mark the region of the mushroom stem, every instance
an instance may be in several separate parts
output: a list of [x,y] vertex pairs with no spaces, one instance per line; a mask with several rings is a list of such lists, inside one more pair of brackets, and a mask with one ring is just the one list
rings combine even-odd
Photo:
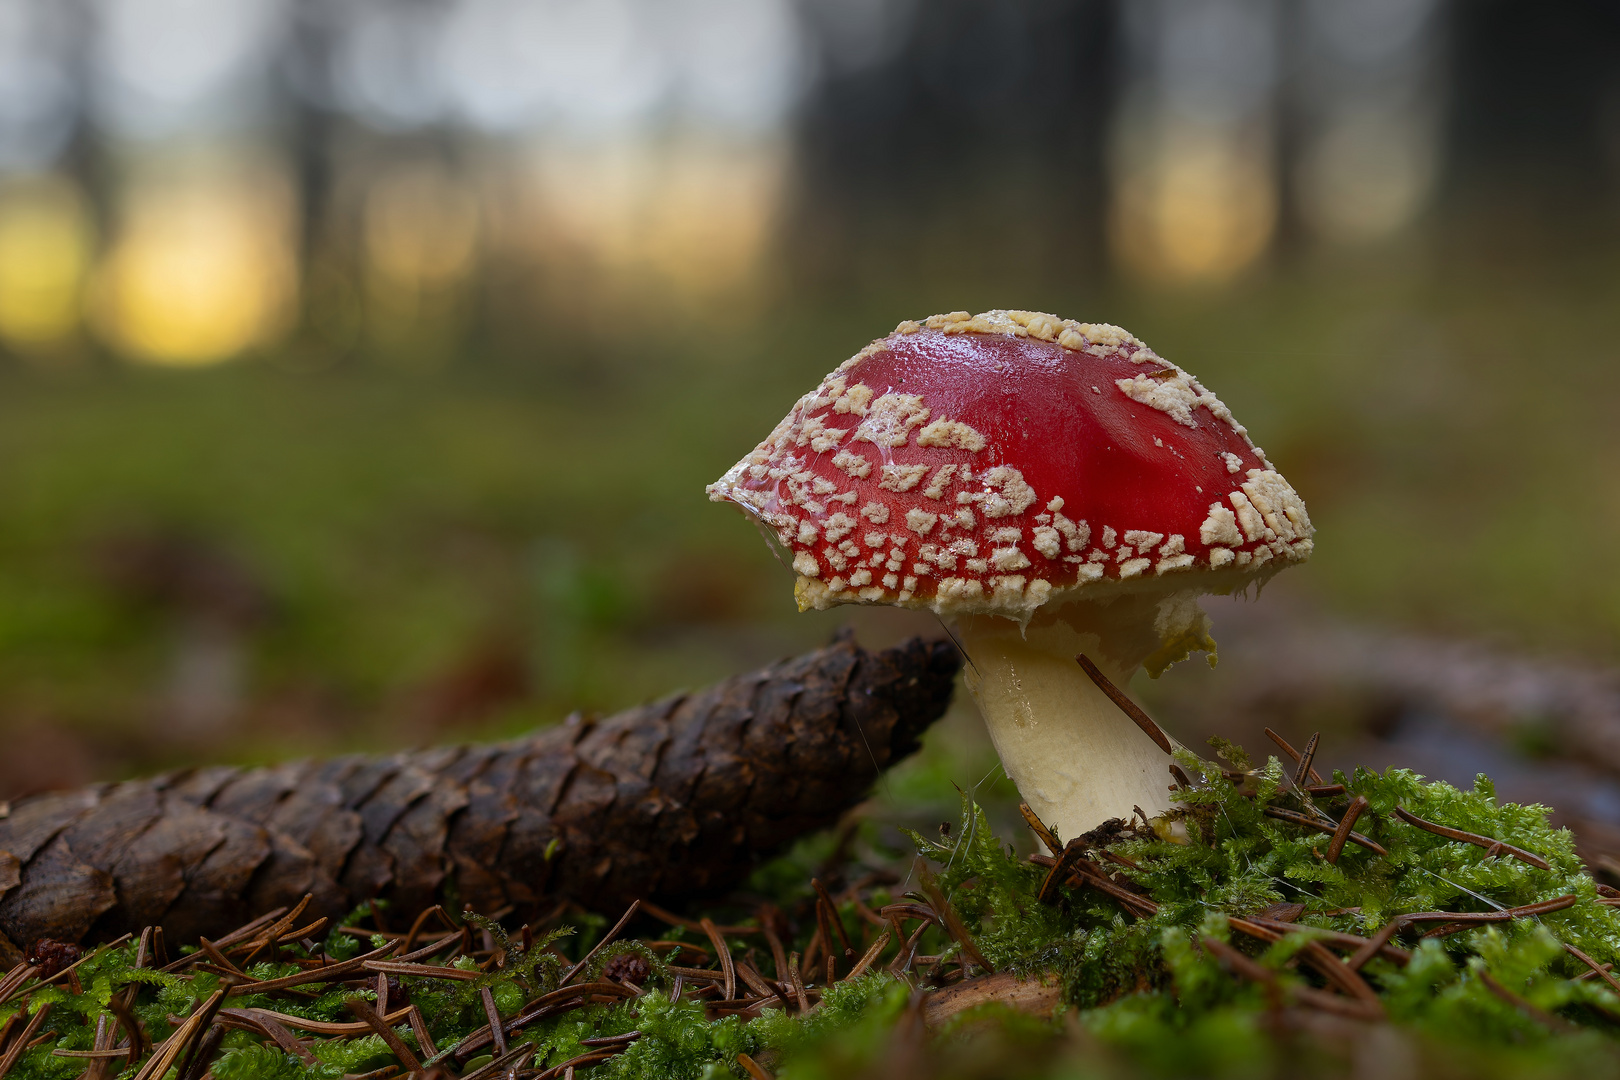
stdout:
[[1077,654],[1086,654],[1115,685],[1125,687],[1138,667],[1165,647],[1167,614],[1178,623],[1195,611],[1199,634],[1205,626],[1193,596],[1161,592],[1156,595],[1117,595],[1104,600],[1077,600],[1039,611],[1026,629],[1006,618],[986,615],[965,616],[957,621],[957,636],[969,662],[964,674],[1006,771],[1031,809],[1066,840],[1082,834],[1113,817],[1129,819],[1137,808],[1154,818],[1172,808],[1167,753],[1113,703],[1076,662]]

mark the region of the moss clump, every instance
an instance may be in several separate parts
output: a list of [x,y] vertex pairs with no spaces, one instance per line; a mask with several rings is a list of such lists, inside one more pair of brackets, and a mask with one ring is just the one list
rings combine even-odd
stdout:
[[[989,833],[982,812],[965,802],[961,839],[949,844],[914,836],[920,853],[941,865],[940,879],[983,951],[999,967],[1058,972],[1085,1033],[1151,1074],[1266,1075],[1278,1059],[1278,1029],[1280,1000],[1291,986],[1321,987],[1292,962],[1306,942],[1328,930],[1370,936],[1393,919],[1416,912],[1487,912],[1574,897],[1563,909],[1418,940],[1405,966],[1377,955],[1361,970],[1402,1039],[1417,1040],[1404,1051],[1418,1056],[1439,1047],[1479,1075],[1518,1075],[1520,1069],[1589,1071],[1601,1059],[1600,1075],[1620,1072],[1620,997],[1564,946],[1574,946],[1604,965],[1620,959],[1620,921],[1578,858],[1569,831],[1550,827],[1545,807],[1497,802],[1491,782],[1482,774],[1470,791],[1427,781],[1407,769],[1334,775],[1344,794],[1314,803],[1336,819],[1358,795],[1369,802],[1355,829],[1386,849],[1387,855],[1348,845],[1335,865],[1325,859],[1330,837],[1266,815],[1268,805],[1303,812],[1308,795],[1294,789],[1276,758],[1236,782],[1229,772],[1182,751],[1178,763],[1201,782],[1177,794],[1186,842],[1137,835],[1103,848],[1133,865],[1108,864],[1108,870],[1157,904],[1157,914],[1137,919],[1101,891],[1069,891],[1056,906],[1034,900],[1046,870],[1018,859]],[[1550,870],[1413,827],[1392,815],[1397,805],[1429,821],[1517,846],[1545,859]],[[1267,946],[1233,933],[1230,919],[1255,916],[1280,903],[1301,905],[1296,931]],[[1206,936],[1238,946],[1276,977],[1276,989],[1235,975],[1200,943]],[[1248,764],[1240,747],[1219,745],[1226,760]],[[1416,925],[1412,936],[1443,924]]]
[[[1334,774],[1345,794],[1319,804],[1334,818],[1358,795],[1370,802],[1355,830],[1383,846],[1387,856],[1348,844],[1335,865],[1324,858],[1330,837],[1265,815],[1267,806],[1301,807],[1304,796],[1291,790],[1276,758],[1235,784],[1219,767],[1182,752],[1179,763],[1203,782],[1178,794],[1187,841],[1134,837],[1105,847],[1135,866],[1108,866],[1158,905],[1158,915],[1140,921],[1126,916],[1117,902],[1098,892],[1067,893],[1061,906],[1033,901],[1046,870],[1019,860],[990,834],[982,813],[966,803],[960,839],[948,844],[913,836],[921,854],[941,864],[940,878],[962,915],[979,929],[979,946],[998,967],[1056,967],[1071,981],[1073,1003],[1092,1007],[1135,987],[1146,972],[1167,980],[1170,967],[1156,962],[1165,931],[1191,932],[1218,916],[1252,916],[1277,903],[1304,905],[1297,925],[1368,936],[1400,915],[1426,911],[1487,912],[1574,896],[1569,908],[1427,942],[1447,962],[1463,966],[1493,955],[1491,941],[1511,950],[1550,939],[1557,953],[1543,961],[1558,976],[1576,976],[1589,970],[1555,943],[1570,943],[1605,964],[1620,955],[1620,923],[1576,854],[1570,832],[1549,826],[1546,807],[1497,802],[1493,787],[1484,775],[1466,792],[1401,769]],[[1390,816],[1397,805],[1433,822],[1521,847],[1547,860],[1550,871],[1416,828]],[[1380,957],[1366,970],[1384,980],[1397,968]]]
[[[822,988],[819,1004],[807,1015],[766,1000],[744,1013],[678,991],[678,951],[713,947],[707,936],[676,926],[657,939],[621,939],[597,951],[583,970],[585,979],[633,978],[638,994],[620,1002],[584,1001],[538,1016],[509,1035],[519,1071],[533,1075],[580,1060],[579,1073],[611,1080],[716,1080],[768,1064],[783,1080],[844,1080],[866,1070],[883,1075],[1076,1077],[1292,1075],[1307,1068],[1332,1077],[1375,1060],[1425,1076],[1620,1075],[1620,997],[1566,946],[1607,965],[1620,959],[1620,921],[1576,856],[1569,833],[1550,827],[1544,807],[1500,804],[1484,776],[1465,791],[1397,769],[1334,775],[1344,792],[1313,801],[1325,816],[1337,819],[1358,796],[1369,805],[1354,827],[1384,852],[1352,845],[1329,863],[1327,835],[1266,814],[1268,806],[1305,814],[1314,805],[1275,761],[1233,773],[1183,752],[1178,763],[1199,781],[1178,795],[1180,826],[1162,838],[1144,827],[1097,834],[1091,852],[1118,885],[1150,901],[1135,914],[1108,892],[1065,885],[1040,898],[1046,873],[992,834],[985,814],[966,796],[954,839],[911,838],[927,861],[917,893],[881,883],[847,890],[834,912],[861,952],[879,936],[877,910],[890,901],[952,909],[972,947],[921,920],[907,959],[891,939],[867,974]],[[8,1042],[44,1007],[52,1010],[27,1049],[19,1047],[7,1080],[74,1080],[88,1062],[52,1053],[91,1049],[97,1022],[123,1004],[156,1044],[233,977],[197,967],[171,974],[140,965],[134,942],[100,949],[50,984],[24,983],[0,1008]],[[406,1022],[393,1030],[413,1055],[461,1076],[492,1060],[490,1046],[460,1045],[487,1023],[483,990],[506,1019],[557,990],[568,970],[600,939],[603,918],[578,919],[587,933],[570,939],[566,926],[516,941],[498,921],[465,916],[490,948],[437,960],[476,978],[400,976],[389,1006],[416,1005],[433,1048]],[[1442,922],[1419,923],[1394,940],[1406,962],[1376,954],[1360,971],[1389,1023],[1351,1021],[1320,1005],[1329,987],[1305,959],[1331,933],[1366,936],[1412,912],[1488,913],[1572,897],[1561,909],[1420,938]],[[217,1080],[333,1080],[401,1065],[377,1033],[302,1036],[314,1064],[239,1026],[223,1034],[208,1068]],[[1051,1021],[986,1008],[924,1034],[917,991],[968,976],[974,949],[995,969],[1059,978],[1069,1008]],[[376,1000],[375,985],[352,981],[232,995],[231,1009],[265,1009],[319,1023],[352,1023],[351,999]],[[389,939],[359,926],[377,912],[363,908],[319,943],[281,943],[272,959],[242,957],[251,980],[289,976]],[[1392,814],[1397,806],[1437,824],[1511,844],[1545,860],[1549,869],[1416,828]],[[756,877],[785,909],[814,902],[802,875],[786,860]],[[1288,904],[1294,924],[1273,941],[1256,940],[1245,921]],[[816,918],[782,926],[787,950],[809,957]],[[140,1067],[117,1058],[102,1080],[133,1080]],[[765,957],[728,937],[738,961],[768,966]],[[1220,745],[1227,763],[1249,765],[1240,747]]]

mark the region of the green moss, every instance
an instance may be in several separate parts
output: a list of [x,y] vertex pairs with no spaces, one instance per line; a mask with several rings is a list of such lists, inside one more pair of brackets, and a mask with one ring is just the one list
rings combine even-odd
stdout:
[[[991,1008],[959,1017],[914,1050],[941,1077],[1281,1076],[1309,1062],[1321,1077],[1338,1076],[1367,1051],[1296,1029],[1277,1006],[1316,978],[1294,963],[1300,949],[1327,930],[1369,935],[1398,915],[1421,911],[1484,911],[1574,896],[1566,909],[1414,942],[1406,967],[1377,956],[1362,969],[1395,1024],[1381,1030],[1430,1076],[1620,1076],[1620,997],[1570,954],[1570,944],[1604,964],[1620,960],[1620,918],[1601,901],[1566,831],[1550,827],[1544,807],[1498,803],[1487,778],[1465,791],[1397,769],[1334,776],[1347,790],[1321,807],[1335,817],[1358,795],[1370,804],[1355,826],[1388,854],[1348,845],[1335,865],[1325,861],[1326,835],[1265,815],[1266,806],[1307,809],[1275,758],[1234,784],[1218,767],[1183,752],[1179,764],[1201,782],[1178,796],[1186,843],[1134,835],[1107,848],[1124,862],[1109,867],[1159,905],[1152,918],[1136,918],[1102,892],[1061,888],[1044,903],[1037,896],[1046,873],[995,836],[983,811],[964,795],[961,826],[945,840],[907,834],[934,869],[921,872],[925,891],[946,896],[984,956],[997,970],[1057,974],[1070,1010],[1051,1023]],[[528,1025],[514,1039],[534,1069],[553,1067],[593,1051],[586,1041],[636,1031],[638,1039],[585,1074],[605,1080],[709,1080],[744,1075],[738,1054],[767,1061],[782,1080],[839,1080],[861,1069],[882,1069],[899,1041],[922,1038],[905,1018],[915,999],[911,983],[875,970],[831,987],[809,1016],[769,1008],[756,1019],[707,1019],[701,1001],[673,999],[669,964],[644,941],[619,940],[599,951],[586,974],[595,979],[615,957],[636,954],[649,964],[644,995],[617,1005],[589,1005]],[[113,995],[135,989],[134,1013],[157,1042],[221,985],[212,974],[167,975],[135,967],[133,944],[95,952],[78,967],[79,991],[53,985],[0,1005],[0,1023],[18,1009],[51,1007],[49,1041],[22,1054],[11,1074],[21,1080],[73,1080],[86,1064],[50,1051],[89,1049],[95,1024]],[[606,919],[582,917],[583,934],[566,941],[567,928],[539,937],[526,950],[497,922],[469,914],[468,921],[490,934],[500,960],[473,981],[403,978],[410,1000],[420,1007],[444,1063],[462,1039],[486,1023],[479,991],[487,988],[505,1017],[557,986],[569,962],[555,950],[567,946],[577,959],[598,939]],[[235,1030],[211,1068],[217,1080],[331,1080],[389,1065],[394,1055],[378,1035],[311,1039],[315,1067]],[[238,995],[232,1007],[265,1007],[310,1019],[347,1021],[350,990],[311,984],[294,995]],[[755,887],[785,907],[805,897],[808,872],[834,845],[822,836],[754,876]],[[1548,870],[1413,827],[1391,815],[1396,805],[1438,823],[1515,845],[1546,859]],[[1295,931],[1268,945],[1234,934],[1231,921],[1280,902],[1303,905]],[[1274,974],[1275,990],[1233,975],[1202,944],[1207,936],[1230,943]],[[935,927],[922,936],[920,952],[940,958],[909,977],[923,982],[961,963],[961,949]],[[296,946],[249,969],[259,979],[291,973],[305,953]],[[333,932],[325,946],[334,957],[354,952],[356,936]],[[1242,748],[1222,743],[1220,755],[1235,766],[1248,762]],[[853,938],[864,925],[847,904],[840,913]],[[416,1033],[402,1025],[397,1034],[416,1047]],[[134,1076],[122,1062],[107,1080]]]

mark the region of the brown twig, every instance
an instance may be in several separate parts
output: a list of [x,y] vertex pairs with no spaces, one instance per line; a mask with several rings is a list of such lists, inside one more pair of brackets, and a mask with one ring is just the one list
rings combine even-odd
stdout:
[[729,1000],[735,997],[736,973],[730,949],[718,928],[709,918],[705,917],[699,921],[701,927],[715,948],[724,977],[725,998]]
[[843,950],[844,959],[853,960],[856,954],[848,937],[838,912],[838,908],[825,886],[818,877],[813,877],[811,883],[821,900],[825,903],[830,923],[839,940]]
[[1408,925],[1425,922],[1457,923],[1467,925],[1508,921],[1517,918],[1541,915],[1565,909],[1576,903],[1577,897],[1572,893],[1549,900],[1493,912],[1455,912],[1435,911],[1408,913],[1397,916],[1393,921]]
[[[268,947],[272,948],[302,914],[314,897],[307,892],[293,909],[272,923],[255,936],[248,946],[248,952],[242,963],[246,965],[251,963],[261,950]],[[143,950],[147,945],[147,937],[143,932],[142,943]]]
[[[700,921],[678,915],[647,900],[640,900],[640,911],[668,925],[681,927],[688,930],[696,931],[701,929]],[[741,925],[719,926],[722,933],[735,936],[762,932],[761,927]]]
[[736,961],[736,969],[739,977],[742,981],[753,993],[756,997],[765,998],[779,993],[748,959]]
[[[389,1080],[402,1070],[397,1063],[384,1066],[373,1071],[361,1074],[346,1074],[341,1080]],[[469,1080],[466,1076],[461,1080]]]
[[[305,926],[285,931],[270,942],[272,944],[286,944],[300,942],[313,937],[325,929],[330,920],[328,916],[321,916]],[[161,927],[156,927],[160,933],[154,936],[154,954],[161,963],[165,952],[158,946],[162,946]]]
[[1300,754],[1293,780],[1293,786],[1303,790],[1308,779],[1313,782],[1320,783],[1320,778],[1312,767],[1312,762],[1317,751],[1320,739],[1320,731],[1312,735],[1305,748]]
[[787,978],[787,960],[783,944],[774,926],[775,921],[781,917],[780,912],[774,905],[766,905],[760,909],[759,916],[760,928],[765,937],[773,958],[775,981],[780,985],[784,985]]
[[1075,865],[1083,856],[1083,846],[1076,840],[1072,840],[1064,849],[1058,859],[1053,862],[1037,893],[1037,900],[1043,903],[1050,902],[1055,898],[1056,886],[1069,878]]
[[[464,929],[455,931],[439,939],[428,945],[411,952],[404,952],[394,957],[391,962],[398,963],[414,963],[419,962],[442,951],[452,943],[466,938],[467,934]],[[455,952],[459,953],[463,949],[458,947]]]
[[1277,973],[1258,963],[1233,946],[1211,935],[1203,935],[1200,940],[1204,950],[1215,957],[1220,964],[1231,972],[1265,987],[1270,1005],[1274,1011],[1282,1007],[1281,988]]
[[1027,824],[1047,848],[1053,856],[1060,856],[1063,852],[1063,846],[1058,837],[1034,812],[1027,803],[1021,802],[1019,806],[1020,812]]
[[1208,934],[1201,938],[1202,946],[1231,971],[1265,986],[1273,1009],[1280,1009],[1285,996],[1322,1011],[1361,1020],[1378,1020],[1385,1016],[1380,1003],[1375,1010],[1369,1003],[1305,986],[1284,986],[1276,973],[1253,960],[1231,945]]
[[1150,716],[1121,690],[1084,654],[1077,654],[1076,660],[1082,669],[1100,690],[1167,754],[1173,754],[1174,746],[1168,736]]
[[[1062,982],[1051,972],[1017,974],[1010,970],[965,980],[917,997],[923,1019],[929,1028],[936,1028],[968,1010],[992,1003],[1030,1015],[1049,1017],[1062,1005]],[[906,1076],[918,1075],[907,1071]]]
[[810,1010],[810,1005],[799,967],[799,954],[796,952],[789,954],[788,967],[792,988],[801,1014],[807,1014]]
[[501,1018],[489,986],[480,987],[480,998],[491,1032],[495,1056],[500,1057],[505,1056],[508,1051],[508,1047]]
[[[1354,955],[1359,955],[1360,951],[1377,940],[1343,932],[1311,927],[1312,934],[1324,944],[1352,950]],[[1369,955],[1378,954],[1402,966],[1410,962],[1412,954],[1406,950],[1387,944],[1387,939]],[[1297,924],[1258,916],[1249,916],[1247,921],[1284,933],[1300,928]],[[1357,971],[1366,961],[1356,962],[1346,961],[1346,965]]]
[[1550,870],[1551,866],[1545,859],[1521,848],[1487,837],[1425,820],[1397,805],[1392,812],[1404,822],[1422,830],[1453,840],[1473,844],[1487,849],[1488,854],[1507,854],[1542,870]]
[[1591,973],[1602,978],[1616,991],[1620,993],[1620,982],[1610,972],[1611,965],[1600,965],[1586,953],[1572,944],[1564,943],[1563,948],[1589,968]]
[[444,909],[441,904],[435,904],[421,912],[413,922],[405,937],[405,941],[402,950],[409,954],[412,945],[430,917],[437,916],[446,928],[459,935],[459,930]]
[[[342,1023],[311,1020],[262,1008],[240,1010],[222,1009],[220,1014],[228,1014],[255,1024],[267,1017],[286,1027],[306,1031],[318,1035],[332,1036],[361,1034],[372,1029],[370,1025],[362,1021]],[[408,1006],[383,1017],[384,1022],[392,1026],[408,1019]]]
[[668,969],[670,973],[692,981],[706,983],[723,986],[725,981],[724,971],[673,965],[669,965]]
[[1353,970],[1358,970],[1375,955],[1390,947],[1389,943],[1404,925],[1396,918],[1387,923],[1370,939],[1355,952],[1346,963]]
[[644,942],[653,952],[668,951],[673,954],[687,952],[705,961],[710,960],[710,951],[690,942],[665,940]]
[[641,1033],[638,1029],[620,1034],[583,1039],[579,1041],[580,1045],[595,1048],[624,1045],[629,1043],[641,1037]]
[[850,898],[858,915],[868,924],[879,927],[887,927],[887,922],[881,915],[869,908],[859,895],[854,895]]
[[568,971],[560,982],[560,986],[567,986],[579,972],[584,969],[600,950],[616,938],[616,937],[642,907],[643,901],[637,899],[630,904],[628,908],[618,921],[590,951]]
[[422,1053],[429,1057],[439,1057],[439,1048],[433,1044],[433,1034],[428,1029],[428,1018],[421,1014],[421,1008],[412,1004],[406,1008],[410,1014],[410,1030],[416,1032],[416,1046],[420,1046]]
[[1558,1032],[1569,1033],[1576,1030],[1574,1025],[1541,1009],[1522,997],[1503,986],[1486,971],[1480,970],[1477,974],[1481,982],[1490,993],[1512,1006],[1530,1018]]
[[[1083,858],[1075,860],[1074,867],[1079,872],[1069,875],[1068,882],[1073,887],[1089,887],[1105,893],[1117,900],[1138,917],[1150,917],[1158,913],[1158,905],[1149,898],[1130,891],[1108,878],[1099,866]],[[1050,868],[1057,862],[1048,856],[1032,855],[1028,859],[1035,864]]]
[[1107,892],[1135,910],[1140,917],[1150,917],[1158,913],[1158,904],[1146,896],[1136,892],[1116,882],[1097,864],[1088,860],[1082,860],[1076,864],[1079,880],[1091,887],[1100,889]]
[[[1553,900],[1493,913],[1459,913],[1455,916],[1444,920],[1433,918],[1420,921],[1444,921],[1442,925],[1423,934],[1423,938],[1442,938],[1483,922],[1499,922],[1521,917],[1540,915],[1565,908],[1574,903],[1572,895]],[[1478,914],[1485,914],[1495,916],[1490,918],[1479,918]],[[1428,915],[1442,915],[1445,913],[1422,913]]]
[[1158,913],[1158,904],[1149,898],[1116,882],[1098,865],[1086,859],[1076,861],[1074,873],[1068,882],[1074,887],[1089,887],[1106,893],[1120,902],[1139,917],[1150,917]]
[[307,1065],[312,1066],[320,1064],[308,1047],[279,1022],[262,1012],[256,1012],[254,1019],[279,1046],[298,1057]]
[[866,972],[876,961],[891,939],[893,931],[886,924],[880,933],[855,966],[845,977],[845,981],[859,977]]
[[464,1075],[460,1080],[480,1080],[485,1077],[491,1077],[507,1070],[511,1064],[533,1049],[532,1043],[526,1042],[514,1048],[504,1055],[495,1056],[492,1060],[479,1068]]
[[394,975],[433,979],[441,979],[455,981],[475,981],[483,977],[484,973],[477,971],[466,971],[447,965],[434,965],[378,961],[368,961],[364,966],[365,970],[375,972],[381,975]]
[[[1289,757],[1297,763],[1302,761],[1302,754],[1291,746],[1281,735],[1267,726],[1264,730],[1265,735],[1272,741]],[[1307,775],[1313,785],[1325,785],[1323,778],[1312,768],[1307,767]]]
[[818,922],[806,946],[801,959],[801,968],[804,978],[813,981],[823,948],[824,940],[822,928]]
[[[211,1023],[199,1044],[195,1044],[188,1058],[179,1071],[177,1080],[198,1080],[205,1075],[227,1032],[226,1027],[218,1023]],[[89,1074],[98,1067],[106,1068],[98,1063],[89,1069],[81,1080],[96,1080]]]
[[932,923],[939,923],[938,914],[930,907],[924,904],[913,902],[898,902],[886,905],[879,909],[879,914],[887,918],[920,918]]
[[759,1065],[748,1054],[739,1052],[737,1056],[737,1062],[748,1074],[751,1080],[774,1080],[774,1075]]
[[1327,862],[1336,864],[1349,837],[1355,822],[1370,805],[1369,801],[1363,796],[1358,795],[1350,803],[1333,834],[1326,857]]
[[896,956],[890,963],[887,969],[891,975],[897,976],[909,969],[913,963],[921,937],[934,922],[930,921],[922,921],[909,937],[905,937],[898,920],[895,921],[896,935],[902,944]]
[[[248,922],[217,939],[216,944],[221,947],[231,946],[252,938],[258,931],[282,918],[288,910],[285,906],[280,906]],[[174,963],[183,965],[185,958],[182,958]]]
[[[224,1000],[224,994],[217,992],[208,998],[202,1006],[192,1014],[196,1021],[195,1030],[202,1033],[204,1045],[213,1031],[214,1020]],[[194,1041],[187,1049],[187,1056],[178,1062],[178,1077],[185,1077],[193,1071],[193,1065],[201,1051]],[[211,1057],[211,1052],[201,1058],[205,1068]]]
[[[1296,812],[1273,806],[1265,806],[1262,812],[1267,816],[1328,834],[1335,834],[1339,825],[1330,819],[1318,820]],[[1347,836],[1348,840],[1381,856],[1388,857],[1388,851],[1375,841],[1361,834],[1352,831]]]
[[199,938],[199,949],[223,972],[227,972],[243,978],[248,978],[238,965],[231,961],[217,945],[204,936]]
[[[1319,941],[1311,940],[1306,943],[1298,954],[1304,962],[1329,982],[1346,994],[1382,1012],[1382,1005],[1376,993],[1359,973],[1334,956]],[[1290,933],[1308,933],[1297,926],[1284,933],[1240,918],[1230,918],[1229,922],[1233,929],[1268,943],[1280,941]]]
[[28,964],[19,964],[0,978],[0,1004],[6,1001],[30,979],[36,976],[38,969]]
[[371,1007],[369,1003],[359,998],[349,998],[345,1004],[348,1009],[383,1039],[398,1060],[408,1071],[415,1072],[421,1069],[421,1062],[392,1028]]
[[620,1047],[611,1050],[597,1051],[579,1056],[536,1075],[532,1080],[557,1080],[566,1072],[571,1074],[575,1068],[605,1060],[622,1051]]
[[837,981],[837,957],[832,947],[833,932],[830,926],[826,903],[818,896],[814,904],[814,910],[817,926],[816,935],[807,951],[807,957],[818,942],[823,944],[825,953],[824,966],[825,972],[823,981],[830,986]]
[[1099,849],[1095,854],[1116,864],[1130,869],[1140,871],[1143,867],[1134,860],[1105,849]]
[[984,956],[952,905],[939,886],[936,878],[925,869],[920,878],[922,887],[946,931],[959,945],[963,955],[987,973],[994,972],[994,968]]
[[130,1010],[130,1002],[125,1000],[126,994],[114,994],[108,1001],[108,1008],[118,1020],[126,1035],[128,1043],[128,1051],[127,1066],[132,1067],[145,1054],[148,1044],[144,1033],[138,1021]]
[[0,1059],[0,1079],[7,1074],[21,1056],[52,1009],[52,1003],[48,1002],[39,1008],[30,1018],[23,1030],[14,1040]]
[[[504,1024],[504,1031],[509,1036],[531,1023],[568,1008],[576,1007],[580,999],[601,996],[624,998],[634,996],[634,992],[619,984],[602,982],[573,984],[543,996],[527,1004],[518,1015]],[[452,1056],[464,1060],[478,1050],[492,1042],[492,1028],[487,1024],[463,1037],[454,1047],[441,1053],[436,1057]]]
[[[93,1051],[107,1051],[112,1049],[112,1026],[106,1013],[101,1013],[97,1017],[93,1046]],[[95,1060],[81,1076],[80,1080],[103,1080],[110,1062],[106,1060]],[[195,1059],[182,1071],[180,1080],[193,1080],[186,1074],[192,1070]],[[0,1044],[3,1044],[4,1032],[0,1030]],[[214,1032],[210,1029],[210,1036]]]
[[310,983],[322,983],[336,981],[339,976],[347,976],[354,972],[364,970],[367,963],[378,961],[396,950],[401,942],[397,939],[376,950],[338,963],[311,969],[287,977],[257,982],[241,982],[229,988],[228,995],[232,996],[286,989]]

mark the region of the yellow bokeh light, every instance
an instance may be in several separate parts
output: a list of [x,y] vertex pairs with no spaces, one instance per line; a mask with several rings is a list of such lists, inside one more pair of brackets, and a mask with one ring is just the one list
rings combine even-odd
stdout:
[[363,238],[369,268],[392,286],[409,289],[430,289],[448,286],[466,275],[478,254],[480,215],[477,197],[439,165],[424,162],[383,174],[367,189],[363,210]]
[[425,158],[371,169],[359,184],[358,219],[366,329],[383,356],[392,362],[417,366],[442,362],[455,354],[469,306],[469,282],[480,264],[483,214],[477,191],[442,161]]
[[0,333],[11,345],[28,350],[58,342],[74,333],[80,318],[83,288],[90,260],[91,230],[86,203],[77,185],[67,178],[47,177],[15,182],[0,190]]
[[668,133],[592,143],[547,140],[534,150],[527,193],[526,227],[518,229],[542,260],[592,266],[620,284],[653,284],[689,298],[721,296],[754,285],[782,205],[786,161],[785,149],[777,140],[731,140],[695,133]]
[[1434,118],[1421,110],[1398,111],[1370,108],[1350,111],[1313,131],[1295,173],[1302,217],[1314,232],[1330,240],[1351,244],[1381,241],[1400,233],[1421,212],[1433,193],[1438,167]]
[[1277,215],[1277,196],[1268,141],[1254,132],[1222,126],[1171,122],[1145,125],[1117,155],[1111,227],[1115,253],[1125,265],[1149,276],[1184,282],[1217,282],[1227,280],[1256,260],[1266,249],[1274,232]]
[[220,362],[274,339],[287,325],[296,289],[291,198],[284,182],[273,172],[239,165],[234,168],[198,168],[184,173],[135,179],[122,195],[119,236],[97,276],[95,311],[102,329],[113,344],[135,358],[157,364],[191,366]]

